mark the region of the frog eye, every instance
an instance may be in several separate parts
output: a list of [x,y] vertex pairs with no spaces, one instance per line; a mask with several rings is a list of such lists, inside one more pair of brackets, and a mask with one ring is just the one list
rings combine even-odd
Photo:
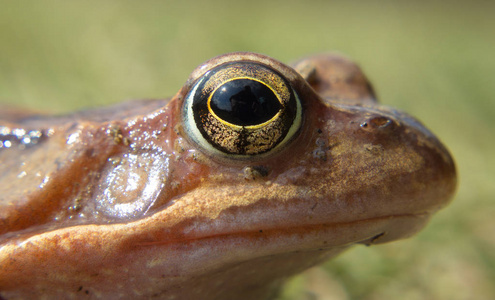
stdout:
[[212,69],[195,82],[185,99],[182,114],[184,127],[190,138],[205,150],[218,154],[241,158],[268,153],[278,149],[294,137],[301,124],[301,104],[297,95],[287,80],[275,70],[265,65],[257,63],[241,61],[223,64]]

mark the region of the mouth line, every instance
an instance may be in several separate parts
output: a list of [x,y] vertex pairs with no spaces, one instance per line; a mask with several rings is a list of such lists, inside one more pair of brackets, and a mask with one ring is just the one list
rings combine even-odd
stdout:
[[[131,224],[87,225],[68,227],[17,238],[3,240],[0,246],[0,254],[3,247],[9,245],[37,244],[39,246],[51,244],[63,236],[68,237],[66,248],[82,243],[98,247],[101,243],[105,244],[107,249],[154,247],[214,247],[219,244],[231,244],[257,251],[262,248],[270,248],[263,252],[269,251],[278,252],[280,247],[284,247],[284,252],[328,249],[336,247],[344,247],[359,243],[369,245],[408,237],[421,229],[428,219],[429,212],[417,213],[399,214],[362,219],[354,221],[304,225],[284,228],[279,227],[265,228],[254,230],[216,232],[200,232],[184,234],[180,237],[160,234],[161,229],[156,227],[148,232],[137,229],[147,223],[135,225],[136,230],[130,229]],[[406,227],[400,222],[404,219],[411,219]],[[398,222],[400,228],[391,226]],[[135,231],[126,236],[126,231]]]
[[[352,227],[361,226],[366,224],[379,223],[407,218],[414,219],[424,219],[429,217],[429,213],[425,213],[400,214],[376,217],[347,222],[343,222],[303,225],[285,228],[264,228],[261,225],[259,230],[231,231],[203,235],[199,234],[195,236],[184,237],[159,241],[144,241],[136,243],[135,246],[146,246],[169,245],[176,243],[189,243],[220,239],[238,238],[247,239],[282,239],[285,237],[307,234],[308,235],[314,235],[318,232],[339,231],[344,231]],[[388,234],[388,230],[379,230],[361,239],[353,240],[341,245],[360,243],[370,245],[375,243]]]

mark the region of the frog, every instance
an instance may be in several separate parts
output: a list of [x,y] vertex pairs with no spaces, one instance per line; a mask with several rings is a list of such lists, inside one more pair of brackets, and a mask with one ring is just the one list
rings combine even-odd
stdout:
[[292,276],[328,260],[354,245],[375,245],[410,237],[424,227],[432,215],[448,204],[455,193],[457,177],[454,160],[440,140],[419,121],[406,113],[379,103],[371,83],[357,64],[341,54],[329,53],[312,55],[287,65],[261,53],[235,52],[214,57],[197,67],[173,98],[134,100],[62,115],[54,115],[10,107],[2,107],[0,117],[0,299],[274,299],[284,282]]

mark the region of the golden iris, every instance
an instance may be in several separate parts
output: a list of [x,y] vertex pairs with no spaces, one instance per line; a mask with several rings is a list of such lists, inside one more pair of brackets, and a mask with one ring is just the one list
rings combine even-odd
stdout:
[[300,126],[301,112],[301,106],[298,98],[289,83],[281,74],[269,67],[258,63],[241,61],[223,64],[212,69],[195,82],[184,102],[183,113],[185,127],[191,139],[206,149],[235,157],[244,157],[267,153],[292,137]]

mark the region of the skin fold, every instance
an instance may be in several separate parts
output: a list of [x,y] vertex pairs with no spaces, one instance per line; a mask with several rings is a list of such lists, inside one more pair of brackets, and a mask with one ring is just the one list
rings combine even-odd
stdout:
[[[378,104],[373,89],[359,67],[345,57],[329,54],[307,57],[289,66],[263,55],[251,53],[231,53],[214,58],[195,69],[181,90],[170,100],[141,100],[60,116],[51,116],[10,108],[0,109],[0,276],[0,299],[7,299],[269,299],[275,296],[278,288],[287,278],[334,256],[355,243],[371,245],[409,237],[421,229],[435,212],[448,204],[456,188],[456,170],[450,154],[437,138],[419,122],[403,112]],[[274,70],[288,82],[300,101],[301,125],[287,143],[269,153],[238,158],[212,153],[190,137],[182,119],[184,102],[194,86],[213,68],[238,61],[260,64]]]

